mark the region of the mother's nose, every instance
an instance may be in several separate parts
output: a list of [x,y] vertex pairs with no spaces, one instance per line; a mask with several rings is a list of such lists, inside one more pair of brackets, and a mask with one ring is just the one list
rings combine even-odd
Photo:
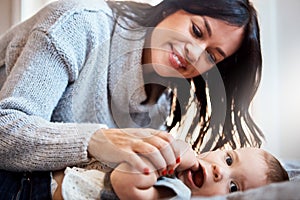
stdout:
[[200,58],[202,54],[205,50],[206,49],[206,45],[204,44],[201,45],[192,43],[193,42],[189,42],[185,44],[185,56],[188,61],[193,64],[195,64]]

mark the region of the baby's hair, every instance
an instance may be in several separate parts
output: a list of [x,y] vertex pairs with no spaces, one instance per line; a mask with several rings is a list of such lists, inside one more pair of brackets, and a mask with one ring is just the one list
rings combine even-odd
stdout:
[[274,156],[269,153],[265,151],[264,150],[264,155],[263,155],[268,167],[267,176],[267,181],[270,183],[286,181],[290,180],[287,172],[278,160]]

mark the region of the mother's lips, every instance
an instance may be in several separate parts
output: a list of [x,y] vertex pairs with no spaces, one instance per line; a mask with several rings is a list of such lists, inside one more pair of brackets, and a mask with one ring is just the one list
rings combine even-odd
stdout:
[[185,68],[187,68],[188,64],[189,64],[186,59],[182,56],[181,55],[174,47],[173,51],[173,55],[176,56],[176,57],[178,60],[180,64],[180,67]]

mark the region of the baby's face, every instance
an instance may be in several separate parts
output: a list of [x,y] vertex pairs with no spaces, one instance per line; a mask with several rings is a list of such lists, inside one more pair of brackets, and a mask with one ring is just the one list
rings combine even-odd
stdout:
[[179,173],[178,178],[184,182],[191,190],[193,196],[204,196],[221,195],[237,191],[241,191],[262,186],[267,184],[267,178],[266,174],[268,168],[263,156],[263,150],[256,148],[244,148],[235,150],[225,151],[218,150],[201,154],[198,158],[201,167],[196,171],[188,170]]

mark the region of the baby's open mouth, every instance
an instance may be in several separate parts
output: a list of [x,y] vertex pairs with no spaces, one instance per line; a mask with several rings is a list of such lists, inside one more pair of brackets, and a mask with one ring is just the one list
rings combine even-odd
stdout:
[[205,177],[203,168],[199,163],[199,169],[196,171],[191,171],[192,175],[192,178],[195,185],[199,188],[201,188],[204,182]]

